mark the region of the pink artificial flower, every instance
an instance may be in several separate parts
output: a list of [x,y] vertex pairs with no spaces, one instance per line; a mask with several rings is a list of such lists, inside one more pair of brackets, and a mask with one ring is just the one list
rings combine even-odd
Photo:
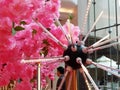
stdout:
[[[80,30],[78,26],[74,26],[71,22],[70,24],[70,28],[68,25],[68,22],[66,22],[63,26],[64,29],[67,33],[67,35],[71,33],[69,32],[71,32],[72,35],[71,35],[73,39],[73,43],[77,43],[75,42],[78,41],[79,38],[78,37],[79,33],[80,35]],[[69,27],[70,29],[71,31],[69,31]]]
[[7,64],[2,64],[2,69],[0,71],[0,86],[5,86],[9,84],[11,78],[10,77],[10,72],[6,69],[5,68]]
[[12,29],[12,20],[11,22],[10,18],[7,17],[3,18],[1,16],[0,21],[0,39],[2,39],[3,37],[3,39],[11,35]]
[[31,81],[20,81],[22,82],[17,82],[15,88],[15,90],[32,90],[32,87],[30,86],[32,86],[30,82]]
[[[35,64],[27,64],[21,63],[22,58],[23,59],[28,60],[28,59],[39,58],[41,57],[41,52],[44,47],[47,47],[47,55],[44,57],[62,56],[64,51],[64,49],[58,44],[51,39],[46,32],[43,32],[42,28],[38,26],[34,20],[33,19],[33,18],[38,20],[47,29],[62,43],[66,45],[68,45],[68,43],[66,39],[64,34],[62,33],[61,28],[56,26],[54,23],[54,15],[56,15],[58,19],[59,17],[60,0],[47,0],[49,1],[43,0],[1,0],[0,2],[0,6],[2,6],[2,8],[0,8],[0,42],[1,40],[0,47],[0,58],[0,86],[8,85],[11,79],[16,81],[17,83],[15,89],[16,90],[32,90],[33,85],[30,81],[34,78],[37,72],[36,67],[38,66]],[[46,86],[47,82],[46,81],[46,77],[49,77],[52,81],[54,78],[54,70],[59,64],[59,62],[53,64],[47,63],[42,63],[41,70],[41,83],[43,87]],[[77,27],[71,25],[71,27],[73,34],[72,34],[74,38],[73,39],[77,40],[76,36],[78,35],[78,31],[79,31]],[[24,30],[18,31],[16,31],[14,35],[12,32],[16,26],[20,26],[24,28]],[[63,26],[66,32],[68,32],[68,29],[66,25]],[[19,23],[23,20],[26,24],[24,25]],[[23,80],[19,83],[18,81],[19,79]],[[44,43],[45,40],[48,44]],[[4,67],[2,66],[5,65]]]
[[48,77],[52,80],[54,80],[55,76],[54,72],[51,72],[51,75],[50,73]]
[[22,80],[27,80],[25,81],[30,80],[33,78],[33,73],[34,75],[33,70],[34,72],[34,67],[33,67],[29,65],[28,64],[26,68],[25,66],[23,71],[22,69],[22,73],[21,71],[20,76]]

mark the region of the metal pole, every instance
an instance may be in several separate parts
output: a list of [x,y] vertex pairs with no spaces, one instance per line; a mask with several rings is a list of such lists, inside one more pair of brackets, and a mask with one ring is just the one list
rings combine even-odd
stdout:
[[[118,36],[118,24],[117,26],[118,22],[117,19],[118,21],[118,14],[117,16],[118,12],[117,14],[117,8],[118,4],[117,6],[118,2],[117,1],[119,0],[115,0],[115,11],[116,15],[115,13],[116,17],[116,36]],[[117,52],[116,56],[117,58],[116,59],[118,63],[118,70],[120,68],[119,65],[120,64],[119,57],[119,46],[117,44],[117,50],[116,48]],[[119,81],[119,85],[120,87],[120,83]],[[118,39],[117,40],[118,42]],[[118,73],[119,73],[119,72],[118,71]],[[120,82],[120,79],[119,80]]]
[[[109,38],[111,38],[111,34],[112,30],[111,32],[110,21],[111,21],[110,18],[111,14],[110,16],[110,0],[108,0],[108,24],[109,28],[107,29],[109,29],[108,34],[109,32],[110,36]],[[110,47],[109,50],[109,55],[111,59],[112,57],[112,47]],[[111,86],[110,86],[112,90],[113,90],[113,74],[112,77]],[[108,75],[106,75],[107,81],[108,84]],[[112,63],[110,60],[110,68],[112,64]],[[103,78],[105,79],[105,77]],[[108,72],[107,71],[107,73],[108,73]],[[104,80],[104,81],[105,81],[106,80]]]
[[[94,22],[96,18],[96,11],[95,13],[96,9],[96,0],[93,0],[93,8],[94,18]],[[97,72],[97,68],[95,68],[95,73],[96,71],[95,76],[95,83],[96,81],[98,85],[97,78],[98,78],[97,75],[98,77]],[[96,42],[96,26],[93,28],[95,29],[94,32],[94,38],[95,36],[94,42]],[[94,55],[95,57],[95,61],[97,57],[97,52],[95,51]]]
[[41,75],[40,70],[40,63],[38,63],[37,70],[38,74],[37,79],[37,90],[41,90],[41,78],[40,73]]
[[[118,23],[117,18],[118,20],[117,9],[117,0],[115,0],[115,7],[116,19],[116,36],[118,36],[118,24],[117,26]],[[117,55],[118,67],[119,70],[119,65],[120,61],[119,63],[119,57],[118,59],[119,55],[119,46],[117,44]],[[118,42],[118,39],[117,40]]]

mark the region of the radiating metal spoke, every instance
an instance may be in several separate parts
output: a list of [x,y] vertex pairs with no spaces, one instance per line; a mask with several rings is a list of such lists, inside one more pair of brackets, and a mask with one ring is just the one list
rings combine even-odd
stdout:
[[91,32],[92,31],[99,20],[103,13],[103,11],[101,11],[101,12],[95,21],[91,28],[88,32],[83,40],[83,42],[85,42]]
[[94,90],[99,90],[99,89],[94,81],[88,72],[88,71],[84,65],[82,63],[81,58],[78,57],[76,60],[76,62],[80,64],[85,73],[93,85],[93,87],[96,89]]
[[41,58],[29,60],[23,60],[25,59],[21,60],[21,63],[31,63],[44,62],[57,61],[55,60],[60,61],[62,60],[65,61],[69,60],[69,56],[66,56],[62,57],[55,57],[45,58]]
[[111,68],[106,67],[102,65],[98,64],[94,62],[92,62],[92,64],[103,70],[104,70],[120,78],[120,75],[118,74],[117,74],[111,70]]

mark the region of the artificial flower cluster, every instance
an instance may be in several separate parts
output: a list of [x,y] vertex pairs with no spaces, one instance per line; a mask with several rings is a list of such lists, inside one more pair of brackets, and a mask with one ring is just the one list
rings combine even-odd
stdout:
[[[60,27],[55,25],[55,15],[56,15],[58,19],[59,17],[60,0],[0,0],[0,7],[1,5],[0,12],[0,87],[3,86],[8,85],[12,79],[13,80],[17,82],[16,83],[15,90],[32,90],[33,85],[31,82],[36,75],[36,68],[37,68],[35,63],[24,64],[20,62],[23,59],[27,59],[40,58],[43,53],[45,58],[46,57],[58,56],[62,55],[64,51],[63,48],[53,41],[47,34],[48,33],[43,32],[42,28],[41,28],[35,23],[33,19],[36,19],[48,30],[59,40],[64,44],[67,45],[67,40],[65,40],[65,36],[64,35],[61,31]],[[42,63],[41,70],[41,79],[42,77],[41,83],[43,87],[47,84],[46,79],[46,77],[48,77],[53,80],[54,80],[54,69],[60,64],[58,63],[51,63],[53,64]],[[74,26],[75,25],[71,25],[71,27],[73,31],[73,36],[75,41],[76,41],[78,33],[79,33],[79,28]],[[62,27],[67,31],[67,26],[66,24]]]

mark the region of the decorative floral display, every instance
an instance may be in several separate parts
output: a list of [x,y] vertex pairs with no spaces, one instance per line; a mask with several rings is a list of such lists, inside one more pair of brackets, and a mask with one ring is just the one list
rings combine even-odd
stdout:
[[[0,12],[0,87],[3,86],[8,85],[12,80],[16,81],[16,83],[15,90],[32,90],[34,79],[36,76],[36,69],[37,67],[35,63],[24,64],[20,62],[23,59],[27,59],[40,58],[42,53],[46,57],[59,56],[63,55],[63,48],[52,40],[47,34],[48,33],[43,32],[42,28],[41,28],[35,23],[33,19],[36,19],[48,30],[59,40],[64,44],[67,45],[67,41],[59,26],[58,27],[55,23],[55,15],[56,15],[58,19],[60,15],[59,12],[60,4],[60,0],[0,0],[0,7],[1,5]],[[54,63],[50,64],[46,63],[42,63],[41,70],[41,83],[43,87],[47,84],[46,80],[46,77],[48,77],[52,80],[54,80],[54,69],[60,64],[58,63]],[[80,31],[78,27],[71,24],[71,27],[73,38],[76,41],[78,35]],[[66,23],[63,27],[66,32],[68,32],[68,28]]]

